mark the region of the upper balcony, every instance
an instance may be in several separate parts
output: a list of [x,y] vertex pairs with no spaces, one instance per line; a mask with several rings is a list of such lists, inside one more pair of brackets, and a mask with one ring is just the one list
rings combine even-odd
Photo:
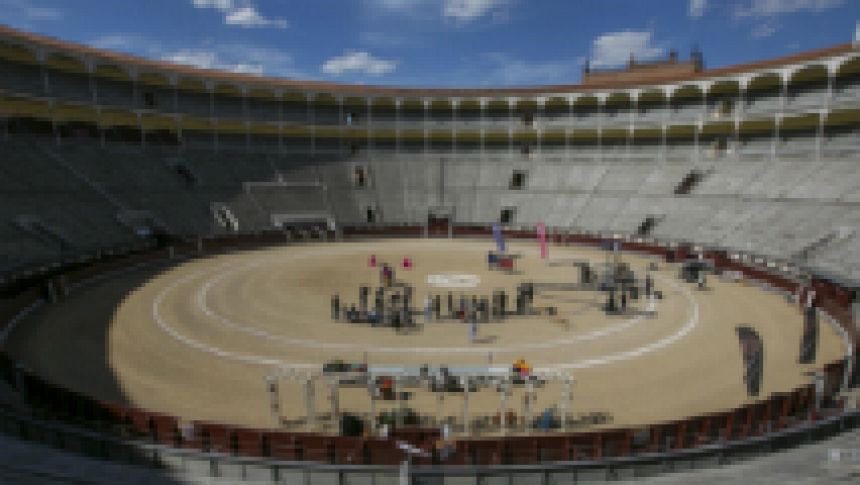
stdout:
[[631,63],[624,75],[593,72],[579,85],[524,88],[436,89],[360,86],[274,79],[207,71],[155,62],[41,38],[0,26],[0,95],[22,95],[52,104],[90,105],[96,113],[126,111],[141,119],[153,116],[219,120],[219,124],[266,123],[336,128],[340,132],[366,129],[400,131],[474,133],[531,130],[546,132],[578,130],[632,130],[653,126],[700,126],[717,122],[739,123],[749,119],[789,117],[860,106],[860,57],[853,46],[844,45],[766,62],[706,71],[694,62]]

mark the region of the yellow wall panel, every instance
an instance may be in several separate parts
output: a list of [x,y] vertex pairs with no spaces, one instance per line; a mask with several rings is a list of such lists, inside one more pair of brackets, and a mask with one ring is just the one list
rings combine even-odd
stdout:
[[0,111],[8,116],[22,116],[48,119],[50,116],[50,107],[49,102],[45,101],[28,98],[0,97]]
[[90,106],[68,105],[55,105],[53,111],[53,118],[58,121],[63,122],[73,122],[71,121],[97,123],[98,121],[98,116],[96,110]]
[[118,110],[102,110],[101,115],[100,122],[102,126],[137,126],[139,122],[134,112]]
[[177,126],[176,120],[171,117],[145,114],[141,116],[141,125],[144,130],[171,130],[175,131]]
[[38,62],[35,52],[30,50],[25,47],[16,45],[14,44],[0,43],[0,58],[2,58],[13,61],[31,64],[37,64]]

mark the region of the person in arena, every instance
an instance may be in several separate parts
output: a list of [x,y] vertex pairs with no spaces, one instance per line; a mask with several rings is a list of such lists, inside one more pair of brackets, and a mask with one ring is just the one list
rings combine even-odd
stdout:
[[336,294],[331,297],[331,311],[333,320],[338,320],[340,317],[340,302],[339,295]]
[[424,316],[425,322],[429,322],[431,320],[433,311],[433,300],[429,294],[424,298]]

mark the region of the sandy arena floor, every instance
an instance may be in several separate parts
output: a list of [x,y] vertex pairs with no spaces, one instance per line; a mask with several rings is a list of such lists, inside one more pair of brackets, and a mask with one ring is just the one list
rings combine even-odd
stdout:
[[[665,294],[648,315],[648,302],[640,298],[628,315],[608,316],[598,309],[604,297],[592,292],[551,292],[536,299],[535,306],[558,306],[559,317],[527,317],[480,325],[480,343],[469,344],[467,326],[456,322],[428,322],[418,331],[402,335],[391,329],[335,322],[330,319],[330,295],[339,292],[345,304],[357,302],[359,284],[378,285],[378,270],[366,266],[369,254],[395,264],[408,255],[415,262],[412,270],[398,269],[397,278],[414,286],[417,303],[429,293],[490,295],[494,288],[505,288],[510,296],[521,281],[576,282],[579,274],[570,266],[551,266],[539,259],[536,244],[514,243],[511,250],[522,253],[516,275],[487,270],[485,260],[492,241],[410,239],[300,245],[222,255],[189,261],[167,269],[139,271],[80,290],[71,299],[38,312],[22,323],[7,342],[7,350],[41,375],[76,390],[101,398],[195,419],[264,427],[273,426],[263,377],[282,365],[301,367],[337,359],[381,365],[486,365],[491,356],[495,365],[508,365],[520,357],[537,367],[569,373],[575,381],[570,409],[574,414],[604,412],[614,417],[611,426],[634,426],[732,408],[753,400],[746,397],[736,325],[752,325],[765,340],[765,363],[762,396],[810,382],[802,373],[842,355],[842,343],[830,327],[822,322],[816,366],[797,364],[802,317],[782,296],[739,283],[709,279],[710,290],[700,291],[676,278],[677,266],[660,263],[655,286]],[[418,392],[408,406],[421,412],[460,416],[463,398],[449,394],[441,406],[431,394]],[[281,382],[282,414],[291,420],[306,415],[301,384]],[[427,276],[440,274],[475,275],[481,280],[474,288],[452,289],[429,286]],[[340,396],[341,411],[367,413],[371,402],[366,389],[342,389]],[[605,261],[607,253],[595,249],[551,247],[549,259]],[[497,393],[484,390],[469,397],[471,415],[494,414],[500,405]],[[539,395],[535,410],[557,404],[562,392],[560,384],[549,384]],[[649,260],[629,253],[623,257],[641,275]],[[329,410],[325,386],[317,385],[317,409]],[[517,390],[507,403],[517,411],[521,406],[522,392]],[[377,411],[396,406],[390,402],[376,405]]]

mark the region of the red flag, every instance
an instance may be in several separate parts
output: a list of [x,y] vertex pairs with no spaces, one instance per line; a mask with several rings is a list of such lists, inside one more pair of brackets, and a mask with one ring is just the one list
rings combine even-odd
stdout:
[[540,247],[540,259],[546,259],[548,255],[548,251],[546,239],[546,225],[542,222],[537,223],[537,233],[539,241]]

